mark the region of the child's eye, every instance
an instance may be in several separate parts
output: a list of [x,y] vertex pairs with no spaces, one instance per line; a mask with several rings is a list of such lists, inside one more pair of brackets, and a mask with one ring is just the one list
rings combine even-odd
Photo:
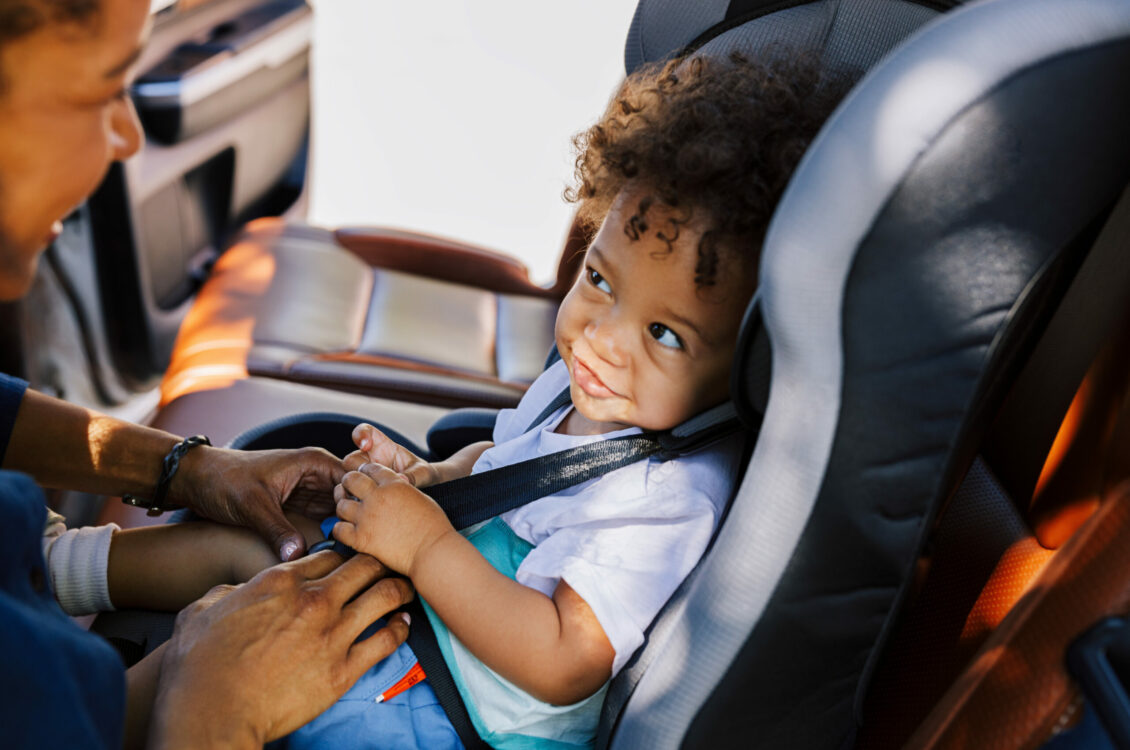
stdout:
[[611,288],[607,281],[594,269],[588,266],[587,272],[590,283],[597,288],[606,293],[611,293]]
[[653,323],[649,325],[649,333],[658,343],[664,346],[675,349],[684,349],[683,342],[677,334],[665,325],[658,323]]

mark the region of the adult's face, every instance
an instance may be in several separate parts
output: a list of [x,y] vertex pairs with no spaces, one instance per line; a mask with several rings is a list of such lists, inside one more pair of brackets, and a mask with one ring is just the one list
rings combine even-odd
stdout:
[[97,187],[112,161],[128,157],[140,147],[142,133],[127,90],[148,24],[149,0],[101,0],[100,10],[85,23],[48,23],[0,48],[0,73],[5,81],[0,94],[0,299],[15,299],[25,294],[34,276],[39,253],[59,234],[62,219]]

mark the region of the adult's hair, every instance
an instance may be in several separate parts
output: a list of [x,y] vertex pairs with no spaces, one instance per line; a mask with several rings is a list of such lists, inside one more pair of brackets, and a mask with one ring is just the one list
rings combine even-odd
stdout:
[[7,43],[32,32],[48,23],[68,23],[81,25],[92,23],[100,7],[100,0],[0,0],[0,50]]
[[[752,274],[769,220],[797,163],[847,88],[847,80],[826,78],[813,58],[777,50],[758,62],[736,53],[724,58],[694,56],[644,68],[628,77],[597,124],[574,137],[576,185],[565,190],[566,200],[579,203],[579,217],[592,232],[604,218],[617,195],[627,187],[640,195],[635,212],[627,219],[624,230],[633,240],[650,230],[671,246],[683,226],[693,221],[701,231],[694,280],[700,286],[713,285],[721,254],[743,259]],[[657,204],[668,207],[661,226],[649,227],[648,211]]]

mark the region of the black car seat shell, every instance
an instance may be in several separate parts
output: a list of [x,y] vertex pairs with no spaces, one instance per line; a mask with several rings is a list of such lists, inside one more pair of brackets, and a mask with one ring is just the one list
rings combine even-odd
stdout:
[[1111,72],[1130,70],[1126,56],[1130,6],[1115,0],[991,0],[957,10],[931,23],[870,73],[831,119],[801,164],[775,216],[762,254],[761,312],[773,355],[769,398],[761,433],[737,497],[712,551],[674,599],[636,663],[647,668],[633,688],[632,664],[613,689],[609,722],[612,747],[711,747],[750,744],[761,747],[840,747],[854,736],[869,676],[935,515],[967,469],[1005,390],[1051,310],[1062,281],[1075,271],[1081,241],[1130,179],[1126,83]]

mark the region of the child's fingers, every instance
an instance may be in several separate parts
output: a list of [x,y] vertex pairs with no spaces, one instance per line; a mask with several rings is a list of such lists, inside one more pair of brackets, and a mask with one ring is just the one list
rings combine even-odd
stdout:
[[356,548],[357,538],[356,526],[352,523],[344,521],[338,521],[334,526],[332,530],[332,536],[339,541],[351,548]]
[[335,509],[335,513],[340,520],[347,521],[355,523],[360,516],[361,506],[360,502],[350,497],[346,497],[338,500]]
[[429,463],[422,462],[418,462],[406,468],[402,475],[409,483],[415,487],[426,487],[436,483],[437,479],[436,473]]
[[[376,490],[380,485],[367,473],[360,471],[351,471],[344,476],[340,485],[346,493],[362,499]],[[367,463],[365,466],[376,466]]]
[[356,471],[368,477],[379,486],[384,486],[394,482],[405,482],[406,479],[403,474],[396,472],[385,466],[375,463],[366,463]]
[[370,462],[370,458],[366,452],[359,450],[349,453],[343,460],[343,464],[346,472],[358,470],[363,464]]
[[374,433],[380,434],[376,428],[367,423],[360,423],[352,430],[352,439],[355,445],[362,451],[369,451],[375,443],[376,439]]

